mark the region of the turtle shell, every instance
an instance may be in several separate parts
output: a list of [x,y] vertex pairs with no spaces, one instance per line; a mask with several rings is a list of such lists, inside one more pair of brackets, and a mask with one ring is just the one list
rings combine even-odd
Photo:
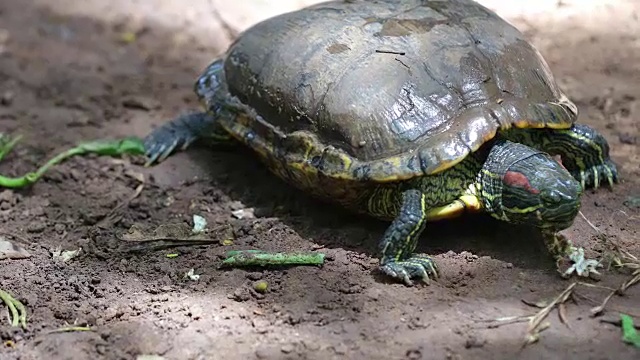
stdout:
[[438,173],[457,164],[504,128],[569,128],[577,118],[577,108],[559,89],[548,66],[540,54],[517,29],[488,9],[471,0],[400,0],[354,1],[327,2],[266,20],[248,29],[229,49],[223,62],[228,93],[251,115],[221,123],[226,129],[266,156],[282,159],[289,165],[337,178],[385,182]]

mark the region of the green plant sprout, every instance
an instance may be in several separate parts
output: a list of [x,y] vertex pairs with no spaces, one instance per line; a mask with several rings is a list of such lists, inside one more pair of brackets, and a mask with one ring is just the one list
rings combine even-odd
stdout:
[[[28,186],[36,182],[52,167],[71,157],[78,155],[93,154],[111,156],[119,156],[125,154],[136,155],[140,155],[144,154],[144,145],[141,139],[134,137],[123,138],[125,139],[113,140],[98,140],[82,143],[55,156],[34,172],[30,172],[20,177],[10,177],[0,176],[0,187],[9,188],[19,188]],[[6,156],[21,139],[21,136],[11,137],[4,134],[0,134],[0,161]]]
[[258,266],[279,266],[302,265],[323,265],[326,254],[320,253],[272,253],[259,250],[235,250],[227,252],[223,261],[222,266],[227,267]]

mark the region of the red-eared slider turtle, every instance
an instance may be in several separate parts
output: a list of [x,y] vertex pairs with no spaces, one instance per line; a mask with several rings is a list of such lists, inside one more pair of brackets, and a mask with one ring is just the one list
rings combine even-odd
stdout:
[[[591,127],[576,123],[577,107],[561,92],[543,58],[518,30],[486,8],[470,0],[377,0],[369,1],[330,1],[268,19],[246,30],[219,59],[212,62],[195,84],[195,90],[207,112],[184,115],[151,132],[145,140],[149,163],[164,160],[175,148],[185,148],[197,138],[237,141],[249,147],[279,177],[310,194],[392,223],[380,241],[381,271],[409,285],[414,277],[426,280],[438,274],[432,257],[412,253],[427,221],[451,217],[466,210],[480,210],[508,223],[533,225],[540,228],[554,257],[559,260],[576,259],[577,249],[556,232],[570,226],[578,212],[583,189],[618,182],[617,168],[609,157],[609,147],[604,137]],[[562,164],[551,157],[560,154]]]

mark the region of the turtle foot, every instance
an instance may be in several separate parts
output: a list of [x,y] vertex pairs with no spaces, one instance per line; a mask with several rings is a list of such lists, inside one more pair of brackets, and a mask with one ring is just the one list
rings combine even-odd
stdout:
[[144,143],[146,155],[148,159],[147,166],[157,162],[162,162],[172,153],[178,149],[184,150],[202,135],[204,131],[214,123],[213,118],[206,113],[190,113],[192,114],[183,115],[171,121],[156,129],[144,138]]
[[599,279],[601,275],[596,269],[602,266],[598,260],[585,258],[584,252],[583,248],[574,246],[570,240],[565,236],[561,234],[553,232],[543,234],[545,243],[550,253],[556,261],[556,268],[563,278],[568,278],[575,274],[580,277]]
[[607,159],[604,163],[592,166],[589,169],[581,171],[577,174],[574,174],[574,177],[581,182],[583,189],[598,189],[602,184],[607,184],[612,188],[614,183],[619,183],[619,177],[616,165],[611,160]]
[[404,283],[408,286],[413,285],[412,278],[419,278],[423,283],[430,284],[430,276],[435,279],[439,276],[438,273],[435,261],[430,257],[426,255],[415,255],[405,260],[399,261],[390,260],[381,265],[380,270],[389,276]]

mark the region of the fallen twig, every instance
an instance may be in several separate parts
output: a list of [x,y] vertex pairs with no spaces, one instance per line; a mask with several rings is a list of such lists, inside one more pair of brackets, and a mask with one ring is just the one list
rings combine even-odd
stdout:
[[[613,311],[621,313],[625,313],[631,316],[638,318],[640,318],[640,314],[634,313],[622,308],[614,306],[609,306],[609,309]],[[601,304],[601,302],[596,300],[592,298],[577,292],[573,292],[573,296],[579,297],[585,300],[594,305],[599,304]]]
[[485,327],[490,328],[497,328],[501,326],[518,323],[530,321],[534,315],[525,315],[523,316],[514,316],[495,319],[487,320],[480,320],[483,322],[489,322],[489,324]]
[[600,289],[608,290],[610,291],[614,291],[615,289],[610,287],[594,284],[583,282],[578,282],[578,284],[582,286],[595,288]]
[[570,285],[561,293],[548,305],[542,309],[534,316],[530,319],[525,339],[524,347],[539,340],[539,333],[548,327],[548,325],[542,323],[544,319],[548,316],[552,309],[558,305],[564,303],[570,296],[573,290],[578,283],[575,282]]
[[580,211],[579,214],[594,231],[603,237],[604,241],[611,245],[613,248],[613,262],[617,268],[624,268],[633,270],[631,279],[627,280],[616,289],[609,289],[610,293],[606,296],[600,305],[595,307],[590,310],[592,316],[597,316],[603,313],[607,304],[614,295],[623,295],[626,290],[631,286],[639,282],[640,282],[640,260],[635,256],[622,248],[616,242],[609,238],[598,228]]
[[590,310],[592,315],[593,316],[597,316],[603,313],[607,304],[614,295],[623,295],[626,290],[631,286],[639,282],[640,282],[640,270],[634,273],[634,277],[621,284],[619,288],[611,291],[605,298],[600,305],[595,307]]
[[56,329],[46,332],[46,334],[53,334],[58,333],[73,332],[94,331],[92,328],[88,327],[71,326],[69,327],[64,327]]
[[587,223],[593,230],[600,234],[604,234],[601,230],[594,225],[591,221],[586,218],[586,216],[581,212],[583,211],[579,211],[579,214]]
[[567,326],[567,327],[571,329],[571,327],[567,320],[566,309],[565,303],[561,303],[559,304],[558,305],[558,313],[560,321]]
[[374,51],[377,53],[388,54],[401,55],[401,56],[406,54],[406,52],[399,51],[387,50],[385,50],[379,49]]
[[122,245],[119,247],[119,251],[130,252],[135,253],[133,252],[154,251],[163,250],[171,248],[186,246],[199,246],[215,244],[219,243],[219,240],[213,239],[188,239],[166,238],[158,238],[160,239],[155,239],[136,241],[124,241]]

